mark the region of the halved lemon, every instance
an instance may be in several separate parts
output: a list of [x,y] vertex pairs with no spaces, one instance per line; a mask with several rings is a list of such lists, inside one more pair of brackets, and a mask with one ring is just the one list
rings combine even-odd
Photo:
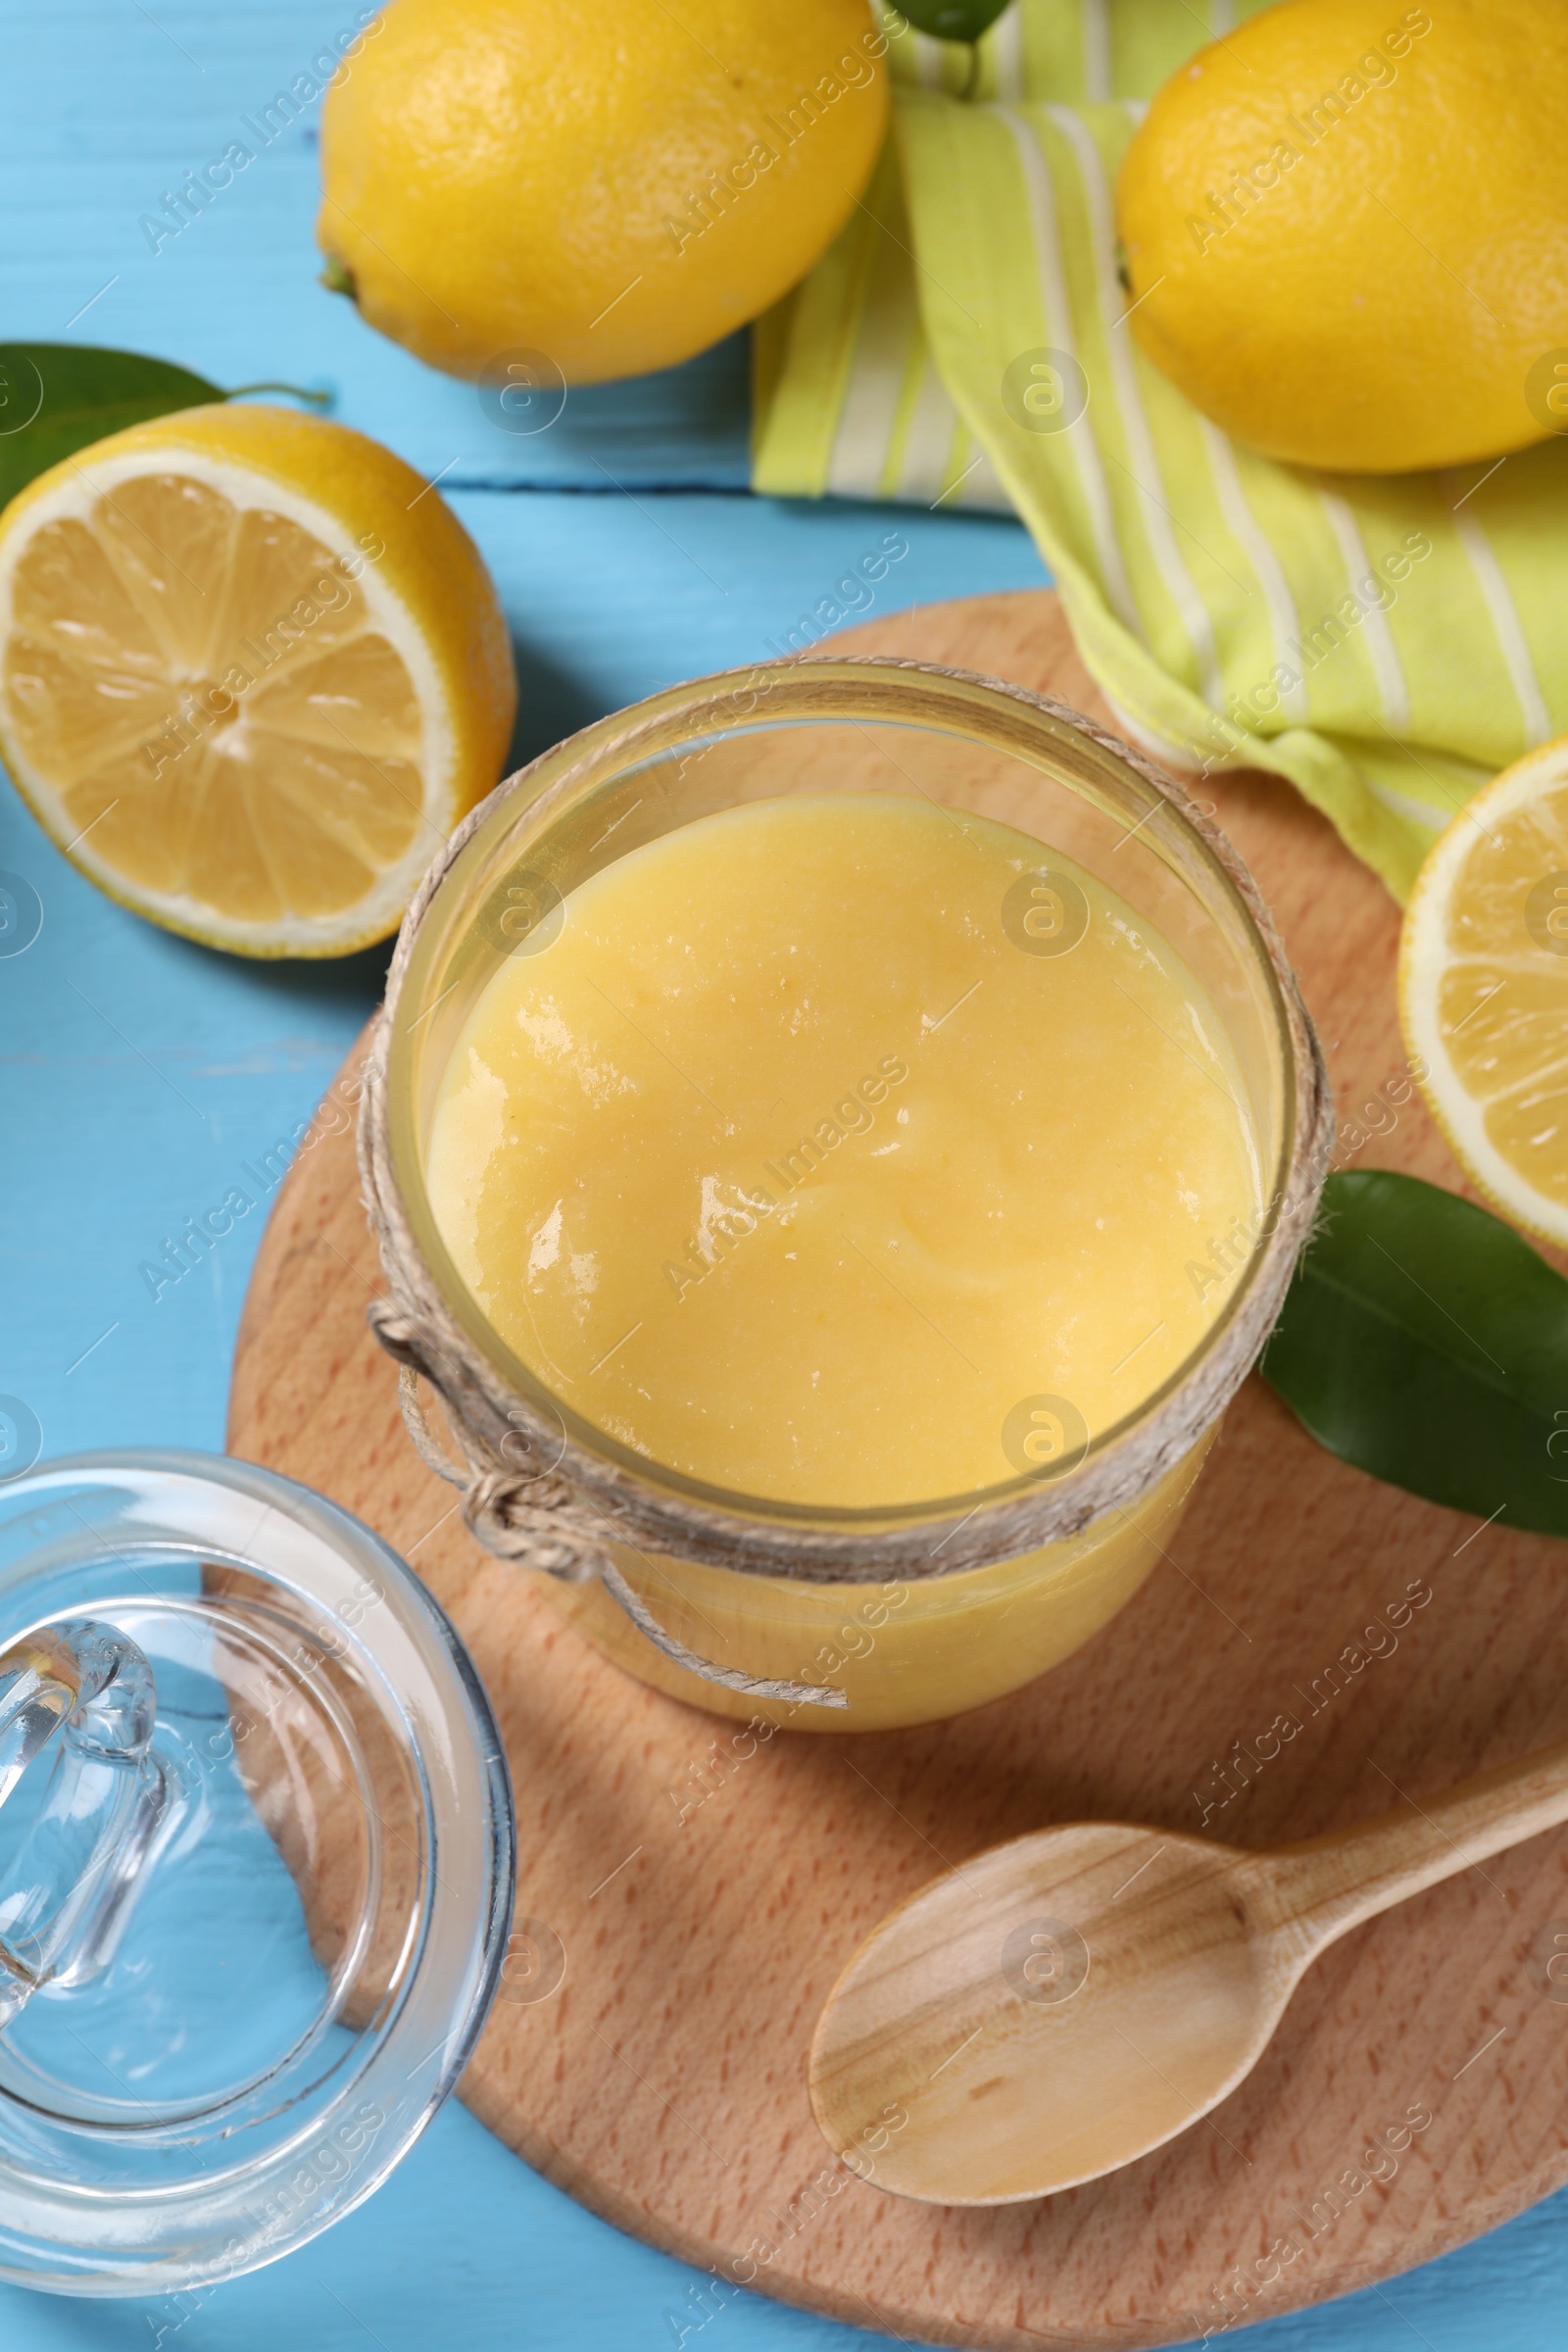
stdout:
[[212,945],[257,956],[343,955],[388,935],[443,839],[498,779],[511,735],[516,685],[497,592],[473,544],[440,497],[381,445],[335,423],[264,406],[223,405],[181,412],[107,438],[36,478],[0,516],[0,755],[40,822],[66,855],[108,893],[154,921]]
[[1405,914],[1398,972],[1400,1019],[1410,1055],[1425,1067],[1421,1088],[1464,1171],[1504,1215],[1545,1240],[1568,1246],[1568,741],[1567,736],[1533,753],[1494,779],[1455,818],[1426,858]]

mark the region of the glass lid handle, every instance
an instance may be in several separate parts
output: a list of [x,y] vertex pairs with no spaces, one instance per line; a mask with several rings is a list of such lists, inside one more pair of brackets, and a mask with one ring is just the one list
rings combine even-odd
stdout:
[[109,1625],[72,1619],[40,1630],[0,1655],[0,1808],[16,1802],[24,1780],[50,1755],[53,1763],[40,1787],[36,1778],[21,1805],[31,1812],[13,1841],[0,1833],[0,2032],[16,2018],[31,1995],[45,1985],[62,1989],[86,1983],[110,1963],[148,1867],[175,1809],[179,1790],[152,1747],[157,1702],[153,1672],[138,1646]]

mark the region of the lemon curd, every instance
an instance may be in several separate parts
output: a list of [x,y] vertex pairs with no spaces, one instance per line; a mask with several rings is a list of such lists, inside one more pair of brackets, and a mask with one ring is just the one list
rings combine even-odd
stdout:
[[[759,1500],[860,1510],[935,1501],[1068,1469],[1185,1363],[1221,1310],[1259,1226],[1261,1178],[1255,1132],[1226,1030],[1202,989],[1169,944],[1094,875],[1011,828],[912,796],[844,793],[761,801],[702,818],[634,851],[577,887],[496,971],[470,1009],[441,1080],[425,1159],[430,1208],[456,1268],[499,1336],[564,1404],[652,1464]],[[625,1572],[688,1646],[750,1673],[836,1683],[850,1690],[852,1723],[921,1720],[1015,1685],[1086,1637],[1147,1573],[1187,1466],[1130,1517],[1020,1560],[905,1586],[821,1588],[625,1555]],[[667,1666],[593,1589],[566,1597],[589,1631],[648,1678],[734,1713],[755,1710]]]

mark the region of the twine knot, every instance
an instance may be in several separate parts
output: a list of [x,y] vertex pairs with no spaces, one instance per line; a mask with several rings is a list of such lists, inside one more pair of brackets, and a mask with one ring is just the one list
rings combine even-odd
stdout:
[[554,1476],[527,1478],[500,1469],[479,1473],[466,1488],[462,1502],[462,1517],[475,1539],[496,1556],[514,1560],[566,1582],[586,1582],[604,1574],[610,1555],[583,1535],[564,1516],[571,1504],[571,1492],[565,1481]]
[[491,1554],[571,1583],[598,1580],[649,1642],[674,1664],[704,1680],[745,1696],[843,1709],[849,1700],[841,1688],[751,1676],[698,1655],[662,1627],[620,1571],[596,1530],[581,1525],[579,1499],[568,1482],[555,1473],[527,1475],[483,1460],[475,1435],[448,1406],[451,1423],[466,1457],[466,1469],[447,1453],[430,1428],[417,1393],[421,1370],[447,1403],[446,1395],[427,1369],[428,1347],[417,1343],[413,1326],[385,1301],[377,1300],[368,1316],[379,1342],[400,1360],[399,1391],[403,1418],[417,1454],[433,1472],[460,1490],[462,1515],[470,1533]]

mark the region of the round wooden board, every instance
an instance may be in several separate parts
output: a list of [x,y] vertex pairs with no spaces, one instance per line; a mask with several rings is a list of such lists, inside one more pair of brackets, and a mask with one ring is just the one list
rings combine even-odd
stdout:
[[[738,1754],[734,1729],[628,1679],[580,1640],[541,1586],[475,1547],[399,1426],[393,1368],[370,1342],[363,1312],[379,1280],[346,1132],[300,1155],[279,1196],[252,1284],[235,1365],[229,1444],[343,1501],[414,1559],[466,1640],[499,1710],[518,1809],[518,1918],[545,1922],[565,1948],[565,1979],[549,2000],[499,2004],[462,2088],[472,2111],[540,2172],[616,2225],[717,2275],[678,2320],[693,2325],[745,2282],[798,2304],[911,2339],[979,2346],[1140,2346],[1184,2339],[1387,2278],[1491,2227],[1568,2180],[1568,2013],[1545,1975],[1556,1926],[1568,1940],[1568,1831],[1468,1872],[1346,1938],[1309,1974],[1264,2062],[1208,2123],[1114,2178],[1037,2204],[987,2211],[939,2210],[886,2196],[830,2158],[808,2108],[805,2057],[821,2000],[858,1940],[941,1867],[1036,1826],[1089,1816],[1150,1821],[1255,1846],[1336,1828],[1568,1734],[1568,1653],[1560,1547],[1425,1505],[1333,1461],[1254,1377],[1234,1404],[1167,1563],[1086,1649],[1016,1695],[935,1728],[860,1737],[785,1734]],[[1204,785],[1273,906],[1319,1024],[1345,1117],[1404,1069],[1392,991],[1398,913],[1380,886],[1285,784],[1246,774]],[[834,646],[947,662],[1045,689],[1105,717],[1051,592],[921,609],[836,639]],[[1356,1156],[1459,1186],[1443,1143],[1414,1099]]]

